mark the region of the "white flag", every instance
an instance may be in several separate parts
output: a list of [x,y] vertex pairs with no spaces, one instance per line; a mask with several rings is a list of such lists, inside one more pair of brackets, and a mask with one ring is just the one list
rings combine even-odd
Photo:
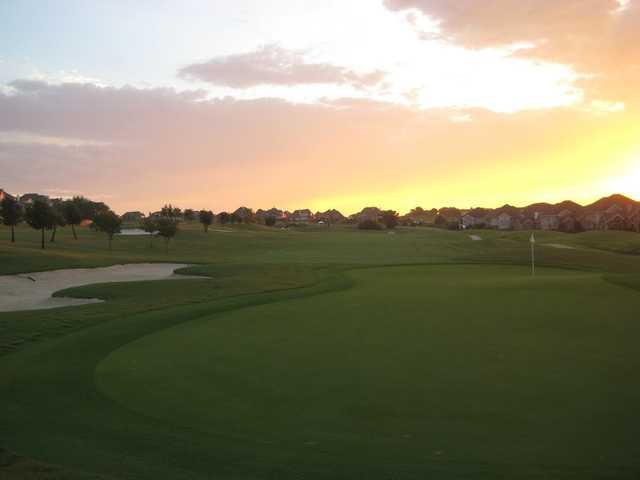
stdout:
[[535,242],[535,237],[533,233],[532,232],[530,239],[530,243],[534,244]]

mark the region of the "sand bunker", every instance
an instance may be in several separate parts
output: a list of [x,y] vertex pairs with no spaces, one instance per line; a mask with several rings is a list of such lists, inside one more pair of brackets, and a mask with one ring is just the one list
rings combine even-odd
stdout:
[[191,276],[174,274],[174,270],[188,266],[184,264],[164,263],[160,264],[134,264],[118,265],[102,268],[71,269],[13,275],[0,276],[0,312],[24,310],[45,309],[102,302],[98,299],[53,298],[52,294],[57,291],[72,287],[100,283],[139,281],[149,280],[203,278]]
[[474,241],[480,241],[483,239],[480,236],[476,235],[469,235],[469,238]]
[[549,244],[543,244],[541,245],[559,249],[574,249],[576,248],[568,245],[561,244],[551,243]]
[[[123,229],[118,233],[115,235],[126,236],[148,236],[152,234],[140,228],[129,228],[127,229]],[[155,236],[158,232],[152,232]]]

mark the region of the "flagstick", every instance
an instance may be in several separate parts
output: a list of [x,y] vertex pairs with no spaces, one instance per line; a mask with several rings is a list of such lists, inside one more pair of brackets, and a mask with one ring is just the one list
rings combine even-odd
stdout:
[[535,238],[533,232],[530,240],[531,246],[531,263],[532,261],[531,268],[532,276],[535,276]]

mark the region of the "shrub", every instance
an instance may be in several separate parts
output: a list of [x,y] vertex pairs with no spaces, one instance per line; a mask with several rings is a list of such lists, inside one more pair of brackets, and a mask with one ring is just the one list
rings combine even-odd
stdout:
[[272,227],[273,226],[276,224],[276,218],[272,216],[267,216],[265,219],[265,225],[268,226]]
[[358,229],[365,230],[381,230],[384,228],[381,224],[374,220],[370,219],[368,219],[361,221],[358,225]]

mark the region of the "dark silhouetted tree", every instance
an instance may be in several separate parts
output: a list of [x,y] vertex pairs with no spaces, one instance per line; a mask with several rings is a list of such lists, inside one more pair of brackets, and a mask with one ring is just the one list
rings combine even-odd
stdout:
[[79,208],[80,214],[82,220],[87,219],[94,220],[97,215],[101,213],[105,213],[110,211],[109,207],[102,202],[94,202],[81,196],[73,197],[71,201]]
[[196,212],[192,209],[185,209],[183,213],[183,216],[186,221],[192,221],[196,219]]
[[164,205],[160,212],[160,216],[162,217],[169,218],[175,220],[179,219],[181,215],[181,209],[177,207],[173,207],[173,205],[171,204],[168,204]]
[[77,203],[72,200],[68,200],[63,203],[62,208],[62,212],[65,220],[67,224],[71,226],[71,228],[74,240],[77,240],[77,233],[75,227],[79,225],[83,219],[81,211]]
[[212,224],[215,217],[212,211],[202,210],[201,210],[198,215],[199,220],[202,225],[203,225],[204,231],[206,233],[208,233],[208,230],[211,224]]
[[270,227],[275,226],[276,222],[276,218],[273,216],[267,216],[265,219],[265,225]]
[[141,221],[141,226],[144,231],[149,234],[150,243],[148,247],[153,248],[153,238],[157,231],[158,230],[157,225],[157,220],[150,214]]
[[397,212],[392,210],[382,212],[382,221],[384,225],[385,225],[387,229],[394,229],[398,224],[398,220],[399,216]]
[[64,215],[63,206],[64,202],[60,199],[54,199],[51,204],[51,225],[52,233],[50,238],[50,242],[55,242],[58,227],[65,227],[67,224],[66,219]]
[[383,229],[383,225],[382,225],[378,222],[376,220],[370,219],[366,219],[358,223],[358,229],[365,230],[381,230]]
[[169,248],[169,243],[172,238],[178,233],[179,227],[178,229],[179,222],[172,218],[166,217],[162,217],[157,220],[157,227],[158,235],[164,238],[165,242],[166,249],[166,253],[168,254]]
[[218,214],[218,223],[219,223],[223,225],[229,223],[231,220],[231,215],[227,212],[222,212]]
[[434,223],[435,226],[441,228],[446,228],[448,227],[448,223],[446,219],[446,218],[441,215],[437,214],[435,218]]
[[36,200],[35,202],[27,207],[25,218],[27,223],[33,228],[41,231],[41,248],[45,250],[45,230],[52,228],[54,220],[53,217],[54,215],[51,206],[46,201],[40,200]]
[[98,213],[93,221],[93,227],[98,231],[105,233],[108,238],[108,242],[109,250],[112,251],[112,241],[115,234],[120,232],[122,221],[120,217],[114,212],[109,210],[109,211]]
[[23,219],[23,210],[20,204],[14,199],[6,196],[0,204],[0,217],[2,217],[2,222],[5,226],[9,226],[11,230],[11,242],[15,244],[15,228]]

